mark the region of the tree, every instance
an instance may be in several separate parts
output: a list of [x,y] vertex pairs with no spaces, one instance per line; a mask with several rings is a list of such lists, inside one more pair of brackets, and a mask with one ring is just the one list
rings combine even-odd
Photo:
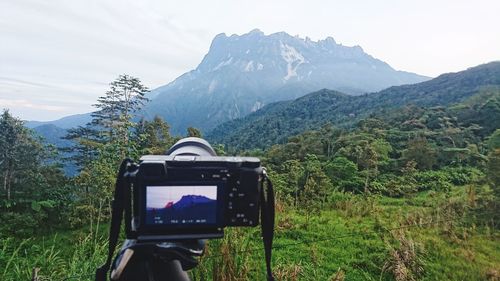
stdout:
[[123,141],[125,145],[128,143],[129,128],[131,127],[132,114],[140,109],[148,100],[144,95],[150,90],[141,83],[139,79],[128,75],[120,75],[116,80],[110,83],[110,90],[105,93],[105,95],[98,98],[98,103],[93,105],[99,110],[91,114],[93,118],[92,124],[106,132],[106,141],[113,141],[117,138]]
[[105,144],[112,143],[119,143],[120,150],[119,154],[123,159],[129,148],[129,136],[134,125],[133,120],[133,114],[139,110],[148,99],[143,96],[148,92],[148,88],[141,84],[140,79],[127,75],[120,75],[116,80],[110,83],[110,89],[102,96],[98,98],[98,102],[94,105],[98,110],[92,113],[92,120],[89,124],[68,130],[68,134],[64,138],[75,142],[74,146],[62,150],[71,156],[67,157],[81,168],[98,158],[98,152]]
[[500,148],[500,129],[496,129],[491,135],[488,139],[488,148],[492,151],[496,149]]
[[0,117],[0,178],[3,189],[0,193],[0,235],[8,233],[19,235],[31,235],[36,231],[49,227],[59,225],[66,219],[64,215],[68,205],[69,191],[65,188],[66,178],[52,157],[51,149],[43,145],[40,139],[35,137],[32,131],[23,126],[23,121],[10,115],[8,111],[4,110]]
[[98,147],[102,146],[103,142],[99,135],[99,131],[89,124],[85,126],[79,126],[75,128],[71,128],[67,130],[67,134],[62,138],[72,141],[73,145],[66,147],[59,148],[59,150],[65,154],[66,156],[65,160],[73,162],[76,166],[80,169],[91,162],[96,159],[97,155],[97,151]]
[[428,170],[432,168],[436,164],[437,160],[436,156],[436,152],[430,145],[425,137],[421,136],[410,140],[407,145],[407,149],[403,151],[403,159],[406,161],[404,162],[413,161],[417,163],[417,168],[423,170]]
[[0,118],[0,166],[2,173],[2,178],[3,188],[6,193],[7,200],[12,199],[12,183],[16,180],[22,178],[21,173],[37,167],[41,162],[41,160],[45,151],[40,143],[36,141],[29,130],[23,126],[23,122],[16,118],[12,117],[8,111],[4,110]]
[[325,170],[333,185],[339,188],[344,191],[359,191],[361,186],[363,186],[363,182],[361,178],[356,164],[350,160],[344,157],[336,157],[325,164]]
[[152,121],[148,121],[144,119],[140,120],[135,127],[134,138],[135,143],[137,143],[138,148],[142,154],[164,154],[168,150],[170,146],[174,144],[176,140],[170,133],[170,125],[159,116],[155,116]]
[[283,163],[282,168],[285,176],[286,188],[287,195],[293,196],[293,201],[296,208],[298,204],[299,186],[299,180],[302,175],[304,171],[299,161],[295,160],[288,160]]
[[306,208],[316,208],[323,205],[329,192],[333,190],[330,180],[324,172],[322,168],[322,164],[316,155],[312,154],[307,154],[304,164],[304,169],[303,188],[301,196],[302,202]]
[[202,138],[202,135],[200,130],[196,128],[192,127],[188,127],[187,130],[187,137],[195,137]]
[[493,190],[497,197],[500,197],[500,148],[498,148],[493,151],[490,152],[488,156],[488,178],[491,184]]
[[500,198],[500,129],[497,129],[489,138],[488,144],[490,151],[488,155],[488,167],[487,172],[489,181],[496,196]]

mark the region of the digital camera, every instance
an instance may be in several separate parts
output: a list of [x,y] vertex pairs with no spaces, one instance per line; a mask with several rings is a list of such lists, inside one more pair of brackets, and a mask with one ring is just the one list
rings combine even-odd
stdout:
[[187,138],[178,142],[164,155],[148,155],[141,157],[139,163],[128,176],[132,187],[133,204],[131,226],[128,227],[128,238],[132,238],[142,241],[155,240],[153,241],[184,239],[218,238],[223,236],[223,230],[225,226],[257,226],[259,222],[260,195],[262,190],[263,172],[259,158],[250,157],[218,157],[206,141],[196,138]]

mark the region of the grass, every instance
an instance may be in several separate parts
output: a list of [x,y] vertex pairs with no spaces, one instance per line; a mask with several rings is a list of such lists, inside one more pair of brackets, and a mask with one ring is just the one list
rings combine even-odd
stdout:
[[[340,195],[327,206],[317,213],[307,215],[291,208],[285,208],[278,212],[273,255],[274,272],[278,280],[498,280],[500,265],[500,232],[470,222],[460,203],[466,201],[465,192],[457,191],[449,195],[422,193],[410,199],[354,195]],[[79,276],[71,280],[92,280],[95,268],[104,261],[107,247],[105,226],[98,231],[94,226],[92,230],[67,231],[43,237],[20,240],[12,238],[0,240],[0,280],[29,280],[33,267],[39,267],[42,280],[63,280],[71,276]],[[265,266],[259,228],[227,228],[224,239],[210,241],[198,267],[190,272],[193,280],[265,280]],[[454,216],[458,217],[452,221],[444,220]],[[403,229],[393,229],[404,225]]]

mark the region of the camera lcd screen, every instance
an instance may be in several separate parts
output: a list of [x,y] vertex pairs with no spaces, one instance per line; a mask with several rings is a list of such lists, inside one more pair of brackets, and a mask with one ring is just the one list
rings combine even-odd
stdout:
[[146,186],[146,224],[151,225],[211,225],[216,224],[217,212],[217,185],[211,185],[189,186],[183,185],[173,185],[169,186]]

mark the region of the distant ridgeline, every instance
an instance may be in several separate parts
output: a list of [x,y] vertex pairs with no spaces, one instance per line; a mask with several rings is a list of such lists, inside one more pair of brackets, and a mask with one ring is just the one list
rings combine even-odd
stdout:
[[417,84],[392,87],[375,93],[358,96],[351,96],[332,90],[325,89],[305,96],[292,101],[284,101],[271,104],[244,118],[231,121],[218,126],[208,134],[209,141],[225,144],[230,147],[236,149],[266,148],[274,144],[287,142],[288,137],[299,134],[308,130],[316,130],[328,123],[342,127],[347,127],[368,116],[378,116],[382,118],[392,110],[407,106],[426,107],[435,107],[439,106],[450,107],[456,114],[455,118],[462,118],[461,122],[471,122],[482,126],[485,134],[500,127],[500,62],[493,62],[456,73],[444,74],[434,79]]

